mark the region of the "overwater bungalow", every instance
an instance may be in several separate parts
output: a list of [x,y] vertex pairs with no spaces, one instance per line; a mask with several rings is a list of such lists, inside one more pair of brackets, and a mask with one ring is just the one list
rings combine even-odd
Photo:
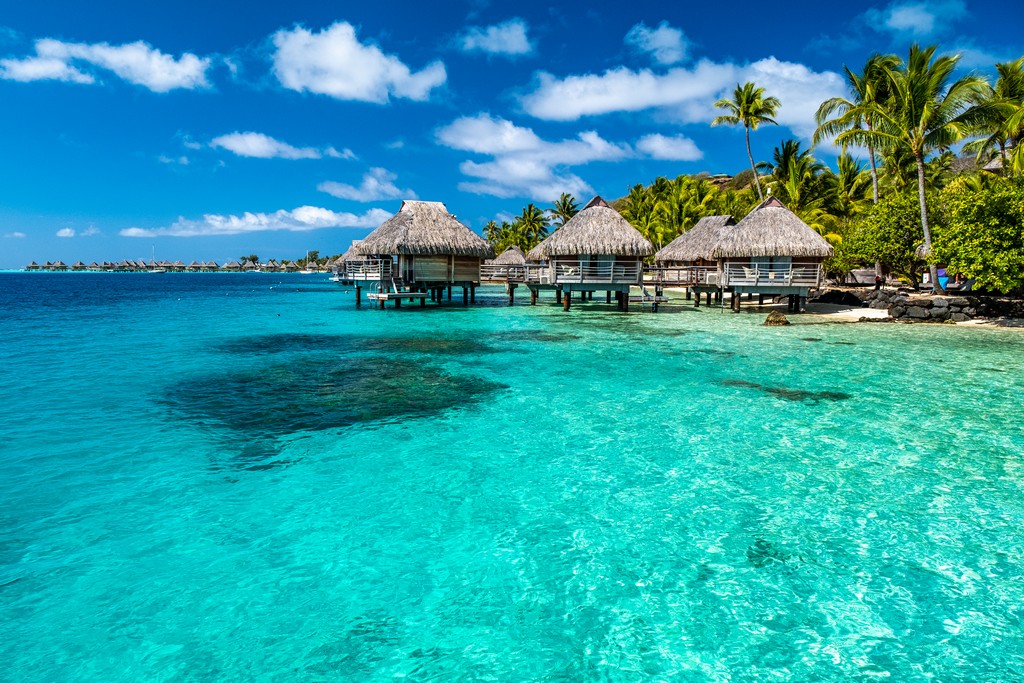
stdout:
[[281,269],[279,265],[273,258],[264,264],[261,269],[268,272],[277,272]]
[[283,268],[285,272],[294,273],[300,270],[299,266],[293,261],[287,263]]
[[72,264],[71,269],[74,271],[84,271],[87,267],[85,263],[80,260]]
[[68,266],[62,261],[59,260],[51,265],[51,269],[57,271],[68,271]]
[[241,266],[238,262],[234,261],[230,261],[221,266],[221,271],[232,272],[241,272]]
[[247,260],[241,264],[241,270],[247,272],[252,272],[257,270],[257,265],[251,261]]
[[599,196],[593,199],[577,214],[530,251],[527,256],[525,283],[531,292],[531,304],[535,304],[539,291],[552,290],[563,304],[564,310],[569,310],[573,293],[582,299],[592,299],[594,291],[606,292],[606,301],[610,303],[613,292],[620,310],[628,310],[631,287],[643,285],[643,259],[656,253],[653,244],[646,239],[615,210]]
[[511,279],[521,281],[525,274],[526,255],[519,246],[513,245],[504,251],[494,259],[485,261],[481,269],[482,280],[494,282],[507,282]]
[[345,276],[357,286],[357,305],[363,285],[369,288],[368,298],[379,301],[382,308],[386,300],[393,300],[398,307],[403,299],[418,298],[423,305],[427,296],[438,302],[446,289],[450,300],[452,287],[462,287],[464,304],[475,301],[475,291],[481,280],[480,269],[483,260],[494,257],[493,248],[480,236],[458,221],[441,202],[405,200],[397,213],[368,235],[354,248],[364,259],[360,261],[345,260]]
[[24,270],[29,271],[35,271],[40,270],[40,266],[34,261],[30,262],[27,266],[25,266]]

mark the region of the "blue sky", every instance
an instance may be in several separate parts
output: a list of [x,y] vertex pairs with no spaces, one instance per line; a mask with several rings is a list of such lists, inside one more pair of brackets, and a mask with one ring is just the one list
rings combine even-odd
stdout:
[[846,93],[840,74],[844,63],[858,69],[873,51],[905,52],[914,39],[962,54],[963,66],[990,74],[993,63],[1024,55],[1024,18],[1022,2],[951,0],[850,4],[791,2],[778,12],[761,2],[701,3],[629,2],[501,3],[482,0],[444,3],[204,2],[2,2],[0,34],[0,268],[20,267],[32,260],[116,260],[131,258],[230,260],[253,251],[264,258],[300,258],[308,248],[337,254],[397,210],[403,197],[440,201],[476,231],[489,219],[513,216],[529,201],[545,206],[565,190],[585,201],[596,193],[612,199],[662,174],[738,172],[747,164],[741,130],[709,127],[715,100],[751,79],[782,100],[778,127],[762,128],[753,135],[754,157],[764,159],[783,138],[810,136],[814,109],[826,97]]

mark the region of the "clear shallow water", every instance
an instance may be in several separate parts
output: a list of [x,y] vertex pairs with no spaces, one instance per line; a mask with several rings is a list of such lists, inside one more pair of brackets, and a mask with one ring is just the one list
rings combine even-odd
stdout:
[[478,308],[358,310],[343,289],[310,275],[0,275],[0,678],[14,681],[526,680],[681,681],[1010,680],[1024,677],[1024,467],[1024,336],[1014,331],[915,326],[817,324],[808,316],[789,328],[760,328],[762,315],[676,308],[660,314],[620,314],[596,307],[504,306],[498,289]]

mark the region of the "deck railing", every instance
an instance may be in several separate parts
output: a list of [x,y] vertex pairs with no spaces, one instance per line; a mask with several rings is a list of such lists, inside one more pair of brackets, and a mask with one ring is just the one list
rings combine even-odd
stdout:
[[561,259],[556,259],[545,265],[530,264],[524,265],[525,281],[529,284],[553,285],[568,284],[641,284],[642,268],[640,263],[599,262]]
[[391,259],[366,259],[364,260],[349,260],[337,267],[337,274],[348,280],[382,280],[391,278],[393,262]]
[[717,285],[717,266],[680,266],[676,267],[666,266],[648,266],[645,270],[649,281],[664,286],[680,286],[687,287],[707,285]]
[[480,268],[480,276],[482,281],[517,282],[524,282],[526,275],[526,266],[520,265],[506,265],[484,264]]
[[768,287],[775,286],[798,287],[817,287],[820,283],[822,271],[820,263],[765,264],[748,266],[730,263],[725,266],[723,286],[751,286]]

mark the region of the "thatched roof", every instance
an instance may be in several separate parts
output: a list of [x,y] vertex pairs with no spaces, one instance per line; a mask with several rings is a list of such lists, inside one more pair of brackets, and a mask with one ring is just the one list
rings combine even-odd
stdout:
[[711,253],[712,258],[771,256],[816,257],[823,258],[833,255],[833,247],[820,235],[787,208],[776,197],[769,197],[754,209],[734,227],[722,233],[721,238]]
[[443,203],[405,200],[397,213],[368,235],[356,248],[359,253],[365,255],[450,255],[483,258],[494,258],[493,248],[481,237],[460,222],[448,211]]
[[607,204],[601,197],[597,196],[588,203],[586,207],[566,222],[527,254],[527,259],[531,261],[545,260],[557,256],[608,255],[642,257],[654,255],[655,247],[646,239],[616,211]]
[[494,265],[515,266],[524,265],[526,262],[526,256],[520,247],[513,245],[506,250],[491,262]]
[[720,216],[707,216],[702,218],[689,230],[678,237],[655,254],[655,262],[693,262],[701,259],[708,260],[714,260],[711,254],[722,238],[722,235],[736,224],[731,214]]
[[363,241],[364,240],[353,240],[349,248],[338,259],[339,265],[344,262],[351,260],[356,261],[361,260],[365,257],[359,252],[359,248]]

